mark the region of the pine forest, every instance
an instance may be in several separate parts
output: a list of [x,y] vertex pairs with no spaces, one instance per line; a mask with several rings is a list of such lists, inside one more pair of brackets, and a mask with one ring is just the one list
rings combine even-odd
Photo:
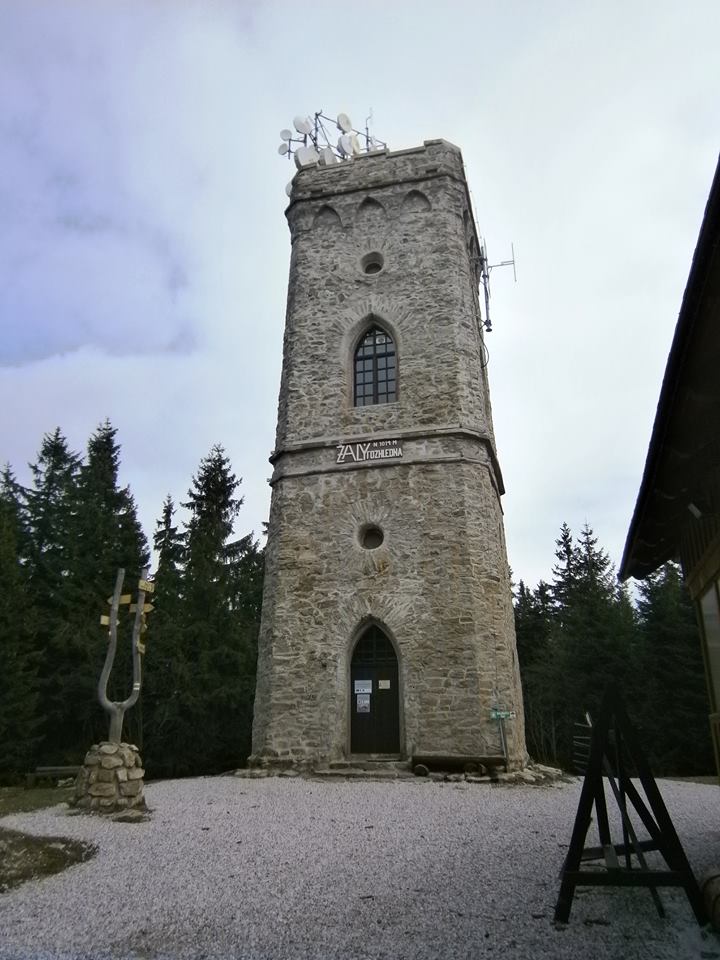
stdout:
[[[91,744],[107,738],[108,721],[95,695],[107,644],[107,627],[101,626],[119,567],[126,569],[126,584],[135,584],[152,556],[129,487],[119,487],[120,448],[115,427],[105,421],[91,436],[84,459],[72,452],[59,428],[44,437],[26,487],[19,485],[10,466],[0,476],[0,779],[9,782],[38,765],[78,765]],[[153,777],[211,773],[238,766],[249,755],[257,639],[261,604],[263,555],[258,542],[250,535],[235,540],[232,533],[243,500],[238,496],[239,483],[222,448],[215,445],[199,466],[182,505],[187,519],[178,526],[175,503],[168,495],[154,531],[154,610],[148,618],[141,699],[125,718],[124,739],[137,744]],[[132,677],[129,615],[125,614],[109,691],[110,699],[123,700],[129,693]]]

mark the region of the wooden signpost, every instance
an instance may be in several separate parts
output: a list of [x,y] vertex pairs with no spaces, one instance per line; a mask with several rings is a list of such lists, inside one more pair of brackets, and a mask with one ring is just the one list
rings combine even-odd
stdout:
[[[119,569],[113,595],[108,601],[110,605],[110,614],[101,616],[100,621],[101,625],[108,626],[108,647],[98,686],[98,697],[101,705],[110,717],[109,743],[120,743],[124,716],[127,710],[134,706],[139,698],[142,680],[141,657],[145,652],[145,646],[141,639],[146,629],[146,615],[154,609],[151,604],[145,602],[145,594],[154,592],[154,584],[147,579],[148,570],[143,570],[138,586],[137,603],[132,603],[132,594],[121,594],[125,573],[124,569]],[[109,700],[107,693],[107,686],[117,650],[117,633],[119,610],[121,606],[128,606],[130,612],[135,614],[132,633],[133,683],[132,692],[126,700],[119,702]]]

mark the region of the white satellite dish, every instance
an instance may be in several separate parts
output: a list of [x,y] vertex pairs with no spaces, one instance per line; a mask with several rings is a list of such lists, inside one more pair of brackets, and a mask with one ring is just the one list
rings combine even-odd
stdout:
[[292,194],[293,184],[291,180],[286,186],[285,189],[286,195],[290,198]]
[[281,156],[286,155],[289,151],[289,143],[283,142],[278,148],[278,152]]
[[296,165],[299,169],[315,164],[319,161],[320,155],[314,147],[301,146],[295,153],[294,157]]
[[348,115],[344,113],[340,113],[337,117],[337,127],[341,132],[345,134],[349,133],[352,129],[352,124]]
[[351,155],[352,151],[351,134],[344,134],[338,139],[337,146],[338,151],[345,157]]
[[311,133],[313,129],[313,125],[309,118],[305,117],[297,116],[293,119],[293,124],[297,132],[303,135],[307,135]]
[[292,131],[286,128],[285,128],[280,131],[281,140],[289,141],[292,137]]
[[359,140],[355,133],[350,133],[345,135],[349,142],[349,152],[353,155],[358,155],[362,152]]
[[329,166],[337,162],[338,162],[336,155],[331,147],[326,147],[320,150],[320,164],[324,166]]

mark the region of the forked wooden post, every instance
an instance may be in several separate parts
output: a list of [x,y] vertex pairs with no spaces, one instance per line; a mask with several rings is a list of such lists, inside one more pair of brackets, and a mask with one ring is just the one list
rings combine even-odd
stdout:
[[117,651],[117,630],[119,610],[122,603],[130,603],[131,595],[122,596],[125,572],[122,568],[118,570],[114,591],[110,603],[110,617],[103,617],[100,622],[109,625],[109,641],[105,661],[98,684],[98,696],[100,704],[110,717],[109,743],[121,743],[124,714],[137,702],[140,694],[142,679],[141,656],[144,651],[140,638],[146,612],[145,595],[153,586],[147,582],[148,568],[143,569],[140,579],[132,633],[133,680],[132,693],[122,702],[111,701],[107,694],[107,687]]

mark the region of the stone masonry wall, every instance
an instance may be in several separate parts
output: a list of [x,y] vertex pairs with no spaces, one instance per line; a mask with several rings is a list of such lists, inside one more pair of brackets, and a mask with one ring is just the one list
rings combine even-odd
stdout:
[[[333,168],[301,171],[296,178],[310,199],[294,199],[288,213],[293,243],[276,448],[282,450],[313,438],[351,437],[374,429],[393,430],[459,424],[492,436],[477,309],[475,266],[468,251],[464,219],[468,214],[468,198],[458,151],[442,142],[420,153],[361,158],[355,170]],[[348,360],[371,315],[376,316],[391,332],[397,343],[400,402],[383,408],[354,408],[352,400],[352,367]],[[327,195],[339,173],[351,183],[368,180],[357,173],[375,171],[376,164],[384,171],[375,188]],[[364,275],[359,264],[364,254],[374,251],[381,253],[386,264],[380,274]],[[333,209],[337,218],[327,220],[320,213]],[[427,168],[438,171],[417,179]]]
[[[498,726],[489,716],[495,687],[499,704],[515,709],[517,718],[507,723],[511,764],[518,766],[525,762],[523,714],[515,654],[508,567],[498,530],[501,519],[488,465],[458,462],[451,464],[396,466],[290,479],[274,487],[272,513],[274,527],[269,532],[259,670],[253,752],[274,751],[280,758],[333,760],[348,755],[349,666],[353,643],[363,625],[375,621],[393,638],[400,652],[402,753],[427,751],[491,755],[500,753]],[[366,522],[378,523],[386,534],[382,546],[369,552],[360,546],[357,530]]]
[[[491,755],[500,753],[498,724],[490,716],[491,705],[516,712],[506,726],[511,767],[526,763],[524,724],[500,497],[504,489],[495,450],[478,299],[478,244],[459,150],[444,141],[429,141],[420,149],[362,157],[336,167],[301,170],[296,176],[288,216],[293,242],[276,442],[253,734],[253,757],[312,764],[349,755],[350,660],[362,627],[375,622],[391,637],[399,654],[402,753],[439,752]],[[386,405],[354,407],[352,358],[359,339],[375,320],[396,340],[398,375],[398,401]],[[397,438],[403,445],[402,461],[336,464],[336,444],[374,438]],[[360,545],[359,530],[370,522],[384,530],[384,544],[370,551]],[[362,257],[380,252],[384,269],[368,277],[361,268]]]

